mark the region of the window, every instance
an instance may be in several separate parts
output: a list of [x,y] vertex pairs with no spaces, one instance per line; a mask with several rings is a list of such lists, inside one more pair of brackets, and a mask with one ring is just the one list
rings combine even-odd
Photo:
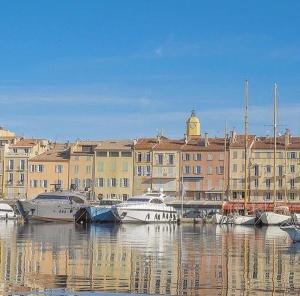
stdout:
[[142,175],[142,167],[141,166],[137,166],[137,175],[140,176]]
[[82,152],[89,153],[91,153],[93,151],[92,146],[84,146],[86,145],[82,146]]
[[14,160],[9,160],[8,164],[8,168],[9,170],[13,170],[14,168]]
[[110,151],[109,154],[110,157],[119,157],[119,152],[117,151]]
[[258,188],[259,184],[259,180],[258,179],[254,179],[254,187],[257,188]]
[[290,158],[292,159],[296,159],[296,152],[290,152]]
[[116,178],[112,178],[111,181],[111,187],[117,187],[117,182]]
[[271,187],[271,179],[267,178],[269,179],[266,179],[266,187],[269,188]]
[[233,199],[237,199],[237,192],[233,192]]
[[132,157],[132,152],[130,151],[122,151],[121,154],[122,157]]
[[46,180],[40,180],[39,184],[40,182],[40,187],[43,188],[47,188],[48,184],[48,181]]
[[271,198],[271,193],[269,192],[267,192],[265,196],[265,200],[270,200]]
[[86,173],[89,174],[91,173],[91,167],[92,166],[88,165],[86,167]]
[[56,165],[55,168],[55,172],[58,173],[62,173],[63,171],[63,166],[61,165]]
[[17,154],[15,153],[17,153],[17,149],[15,147],[13,150],[13,153]]
[[146,168],[146,175],[149,176],[151,175],[151,166],[147,165]]
[[201,161],[201,153],[197,153],[196,155],[196,159],[197,161]]
[[29,150],[28,148],[25,148],[24,151],[26,154],[30,151]]
[[210,165],[208,168],[207,174],[212,174],[213,169],[212,168]]
[[210,152],[207,156],[207,160],[211,161],[212,159],[213,161],[213,156]]
[[291,173],[295,173],[295,165],[290,165],[290,171]]
[[283,185],[283,179],[278,179],[278,187],[280,187],[280,189]]
[[137,154],[137,162],[142,162],[142,153],[140,152],[138,153]]
[[30,172],[34,172],[35,170],[35,166],[34,165],[30,165]]
[[216,168],[217,175],[218,174],[224,174],[224,166],[220,166]]
[[20,180],[19,178],[20,183],[22,183],[23,185],[25,178],[25,177],[24,173],[20,173]]
[[104,179],[102,178],[98,178],[98,187],[104,187]]
[[92,180],[88,178],[89,179],[85,179],[85,187],[88,188],[92,187]]
[[279,167],[278,165],[278,170],[279,176],[283,176],[283,167],[281,164]]
[[202,170],[201,171],[201,166],[196,166],[196,174],[201,174]]
[[266,167],[266,171],[267,173],[271,173],[271,165],[267,165]]
[[25,161],[26,160],[22,159],[20,161],[20,170],[25,170]]
[[237,164],[233,164],[233,172],[237,172]]
[[77,174],[79,173],[79,165],[75,165],[74,168],[74,173]]
[[259,176],[259,166],[258,165],[254,165],[254,176]]
[[277,195],[277,200],[282,200],[283,198],[283,194],[280,192],[278,192]]
[[290,192],[289,195],[289,199],[291,200],[295,200],[295,193],[294,192]]
[[12,184],[13,182],[13,173],[9,173],[8,176],[8,183]]
[[190,166],[185,166],[184,169],[184,173],[186,174],[190,174]]
[[173,154],[169,154],[169,164],[172,165],[174,164],[174,155]]
[[123,178],[123,185],[122,183],[123,187],[129,187],[129,179],[127,178]]
[[190,160],[190,155],[187,153],[185,153],[185,160],[188,161]]
[[149,162],[151,161],[151,154],[148,152],[146,155],[146,161]]
[[291,189],[295,188],[295,179],[290,179],[290,187]]
[[237,151],[233,151],[233,159],[237,159],[238,153]]
[[158,164],[162,165],[163,163],[163,154],[158,154]]
[[99,157],[107,157],[107,151],[99,151],[95,154]]

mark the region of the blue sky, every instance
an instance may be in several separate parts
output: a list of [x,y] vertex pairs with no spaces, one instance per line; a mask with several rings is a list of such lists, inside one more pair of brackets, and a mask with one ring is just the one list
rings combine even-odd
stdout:
[[207,132],[212,136],[222,136],[224,127],[224,120],[228,120],[228,127],[243,131],[243,81],[248,78],[250,85],[250,132],[262,135],[271,133],[272,111],[272,86],[275,80],[279,85],[279,119],[282,131],[289,126],[293,134],[300,134],[300,1],[197,1],[156,0],[104,1],[99,0],[79,1],[30,1],[0,1],[0,125],[25,136],[42,137],[58,140],[117,138],[134,138],[155,135],[161,127],[168,137],[181,137],[185,131],[185,122],[191,110],[195,109],[202,123],[202,132]]

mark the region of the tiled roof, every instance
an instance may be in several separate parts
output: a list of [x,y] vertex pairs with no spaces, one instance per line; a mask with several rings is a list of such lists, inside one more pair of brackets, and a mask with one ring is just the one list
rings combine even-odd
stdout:
[[145,150],[152,149],[153,146],[157,144],[157,139],[155,138],[140,138],[142,139],[138,139],[137,143],[134,145],[134,149],[139,150]]
[[70,150],[68,149],[52,149],[54,150],[50,150],[43,153],[30,159],[29,161],[33,161],[34,162],[39,161],[39,162],[43,161],[47,162],[58,161],[56,162],[63,161],[68,161],[70,157]]
[[[274,137],[257,137],[252,148],[253,149],[264,149],[268,150],[270,149],[274,149]],[[287,150],[300,149],[300,137],[290,137],[288,146],[286,148]],[[285,137],[284,135],[276,138],[276,145],[277,149],[285,149]]]
[[[230,148],[244,148],[245,146],[245,136],[243,135],[236,135],[234,139],[230,144]],[[249,135],[248,138],[248,148],[252,144],[256,137],[255,135]]]
[[22,139],[20,140],[14,144],[10,145],[10,147],[32,147],[38,144],[39,141],[42,141],[38,139]]
[[129,140],[106,140],[108,141],[103,141],[99,144],[98,145],[95,150],[131,150],[133,146],[133,141]]
[[[187,144],[183,145],[181,149],[183,151],[224,151],[225,146],[224,145],[224,138],[208,138],[208,144],[209,145],[205,146],[205,139],[203,138],[199,138],[201,139],[192,139],[187,142]],[[228,146],[228,141],[227,143],[227,148]]]

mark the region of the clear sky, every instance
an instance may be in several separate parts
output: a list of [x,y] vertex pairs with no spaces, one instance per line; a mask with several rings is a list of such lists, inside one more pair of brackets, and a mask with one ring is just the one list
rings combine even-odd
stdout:
[[259,0],[245,1],[132,0],[128,1],[101,0],[77,1],[58,0],[44,1],[12,1],[0,1],[0,125],[25,136],[46,137],[56,140],[119,138],[135,138],[155,135],[162,127],[167,137],[182,137],[185,131],[185,122],[191,110],[195,109],[202,123],[202,132],[207,132],[212,136],[223,135],[224,120],[228,120],[228,127],[243,131],[243,81],[248,78],[250,85],[250,132],[262,135],[271,133],[272,118],[272,87],[275,80],[279,85],[279,111],[280,131],[289,127],[293,134],[300,134],[300,1]]

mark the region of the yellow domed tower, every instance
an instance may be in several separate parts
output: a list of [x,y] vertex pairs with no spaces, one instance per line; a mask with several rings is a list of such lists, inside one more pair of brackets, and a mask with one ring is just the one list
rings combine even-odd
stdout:
[[186,130],[186,134],[188,138],[196,138],[201,136],[200,125],[200,121],[198,117],[196,115],[194,110],[193,110],[190,117],[188,119],[186,123],[187,127]]

